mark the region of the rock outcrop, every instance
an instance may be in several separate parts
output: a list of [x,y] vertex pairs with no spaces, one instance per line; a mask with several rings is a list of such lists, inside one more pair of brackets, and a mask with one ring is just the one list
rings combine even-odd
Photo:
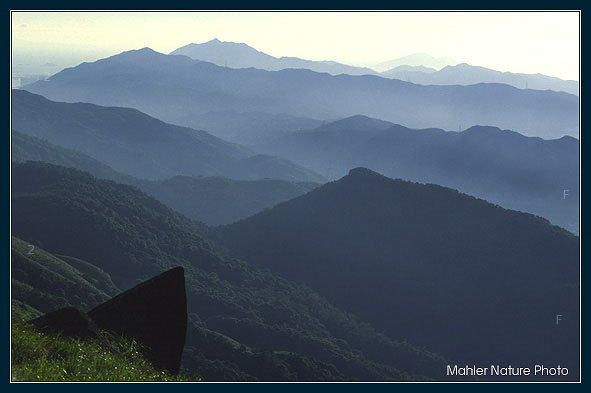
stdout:
[[48,313],[29,322],[40,331],[49,334],[60,334],[65,337],[78,338],[86,340],[92,340],[100,344],[106,348],[113,348],[108,341],[101,333],[99,328],[90,318],[87,314],[73,307],[67,307],[62,309]]
[[70,307],[49,313],[30,322],[42,331],[50,333],[60,333],[65,336],[87,339],[106,340],[99,331],[105,330],[115,334],[136,339],[142,346],[144,356],[158,369],[162,369],[174,374],[178,373],[185,341],[187,325],[187,307],[183,267],[176,267],[140,284],[100,305],[86,313]]
[[91,310],[88,314],[99,328],[121,335],[136,338],[145,348],[144,354],[153,364],[156,368],[164,369],[174,374],[178,373],[185,340],[187,325],[187,308],[184,275],[183,267],[177,267],[161,274],[115,297]]

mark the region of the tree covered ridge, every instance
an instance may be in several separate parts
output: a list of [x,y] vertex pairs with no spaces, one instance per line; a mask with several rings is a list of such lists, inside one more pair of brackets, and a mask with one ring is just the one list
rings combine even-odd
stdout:
[[[218,238],[240,258],[282,273],[287,277],[310,286],[341,308],[355,314],[394,337],[402,337],[456,360],[469,361],[501,361],[509,356],[513,359],[528,362],[533,358],[571,365],[576,374],[578,362],[578,325],[579,238],[539,217],[506,209],[441,186],[390,179],[364,168],[357,168],[341,179],[324,185],[308,193],[233,224],[220,228]],[[555,314],[568,315],[569,322],[556,328]]]
[[[297,364],[312,368],[324,363],[335,367],[334,377],[349,380],[397,380],[414,378],[418,375],[437,377],[444,372],[444,358],[404,342],[398,342],[374,329],[351,314],[344,313],[307,287],[287,280],[276,274],[237,259],[221,256],[221,247],[208,239],[208,228],[189,220],[134,188],[95,178],[79,171],[40,163],[30,162],[13,166],[13,233],[24,240],[55,253],[82,259],[108,273],[119,288],[123,290],[170,267],[181,265],[185,268],[191,327],[188,334],[188,343],[202,329],[208,329],[237,340],[244,345],[258,350],[285,351],[316,360]],[[204,364],[190,360],[209,356],[201,348],[187,345],[185,364]],[[241,365],[232,362],[226,369],[238,372]],[[325,375],[309,371],[304,375]]]

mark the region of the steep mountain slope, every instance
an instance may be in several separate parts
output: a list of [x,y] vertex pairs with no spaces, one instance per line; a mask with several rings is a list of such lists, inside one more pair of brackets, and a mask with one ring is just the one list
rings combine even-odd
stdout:
[[271,179],[243,181],[217,177],[176,176],[169,179],[152,181],[135,178],[118,172],[106,165],[80,152],[59,147],[34,137],[27,136],[12,130],[12,162],[40,161],[85,171],[97,177],[135,186],[172,208],[190,218],[210,225],[227,224],[252,215],[266,208],[270,208],[280,202],[299,196],[317,187],[318,183],[291,182]]
[[561,91],[579,96],[579,85],[577,81],[569,80],[563,80],[559,78],[538,74],[526,74],[520,73],[502,72],[482,67],[461,63],[463,64],[451,65],[447,66],[438,71],[433,72],[429,70],[425,70],[415,69],[411,70],[398,67],[384,72],[380,75],[399,79],[422,85],[470,85],[480,83],[501,83],[513,86],[522,89],[532,89]]
[[12,90],[12,125],[19,132],[46,140],[54,144],[82,152],[110,166],[117,171],[140,178],[160,179],[176,175],[211,175],[242,179],[268,178],[270,173],[277,178],[300,181],[318,181],[320,177],[306,169],[279,158],[267,157],[264,165],[252,165],[254,153],[243,147],[219,139],[205,132],[168,124],[144,114],[134,109],[107,107],[81,103],[73,104],[54,102],[22,90]]
[[[122,291],[173,266],[184,266],[189,318],[192,326],[187,333],[187,342],[197,342],[203,328],[220,333],[248,347],[271,352],[286,351],[294,354],[297,359],[286,363],[306,369],[301,374],[323,379],[370,380],[395,380],[411,378],[410,374],[441,376],[445,371],[445,360],[408,344],[396,342],[348,314],[343,313],[306,287],[286,280],[275,274],[235,259],[220,256],[220,250],[203,235],[208,229],[185,218],[134,188],[96,179],[82,172],[46,164],[29,162],[13,165],[12,232],[31,244],[40,244],[52,253],[64,254],[83,259],[106,271]],[[199,356],[206,356],[201,348],[188,345],[184,364],[202,363]],[[231,360],[221,368],[232,370],[238,375],[246,371]],[[259,375],[264,375],[264,363],[260,363]],[[216,360],[209,358],[215,367]]]
[[265,70],[274,71],[291,68],[302,69],[308,69],[317,72],[322,72],[334,75],[342,74],[359,75],[373,75],[377,74],[373,69],[352,66],[332,61],[314,61],[302,59],[295,57],[282,57],[278,58],[257,50],[243,43],[226,42],[214,39],[200,44],[192,43],[179,48],[169,53],[172,55],[182,55],[194,59],[213,63],[219,66],[234,68],[247,68],[252,67]]
[[[392,180],[364,168],[357,168],[338,181],[326,184],[309,193],[234,224],[222,228],[219,235],[224,243],[243,259],[280,272],[293,279],[311,286],[336,304],[383,329],[389,334],[432,348],[460,363],[475,364],[531,364],[533,358],[539,364],[558,364],[570,368],[569,378],[577,379],[578,351],[579,238],[534,216],[505,209],[443,187]],[[557,323],[557,313],[566,321]]]
[[454,188],[503,206],[544,216],[553,222],[577,234],[579,225],[579,142],[570,136],[554,140],[526,137],[515,132],[492,127],[474,126],[462,132],[448,132],[438,129],[417,130],[358,116],[326,124],[314,130],[294,133],[254,147],[264,153],[282,156],[314,170],[328,178],[333,179],[343,176],[353,167],[363,166],[379,172],[387,176],[414,181],[432,183]]
[[335,119],[360,114],[397,122],[415,128],[435,127],[456,129],[459,124],[467,125],[482,124],[520,130],[526,134],[547,137],[559,137],[565,135],[578,135],[579,126],[578,97],[562,92],[523,90],[500,84],[480,84],[468,86],[423,86],[397,80],[368,75],[361,76],[341,75],[334,76],[302,69],[290,69],[279,71],[268,71],[256,69],[230,69],[176,55],[165,55],[143,48],[64,70],[48,79],[26,86],[27,90],[55,100],[73,102],[80,101],[98,104],[133,107],[160,119],[177,124],[189,124],[191,115],[198,116],[211,111],[224,111],[281,113],[318,119]]
[[12,300],[29,305],[42,312],[48,312],[62,307],[71,306],[84,310],[88,310],[102,303],[119,292],[115,285],[111,282],[110,276],[100,269],[84,261],[72,258],[53,255],[36,246],[12,236],[11,246]]

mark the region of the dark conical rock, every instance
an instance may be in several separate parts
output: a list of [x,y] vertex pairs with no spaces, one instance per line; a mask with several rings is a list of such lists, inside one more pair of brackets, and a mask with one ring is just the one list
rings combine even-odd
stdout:
[[145,347],[144,356],[153,363],[156,368],[164,369],[174,374],[178,373],[185,340],[187,325],[187,309],[184,274],[183,267],[177,267],[152,278],[98,306],[89,312],[88,316],[94,321],[99,328],[116,334],[134,338]]
[[48,313],[40,317],[30,321],[40,332],[51,334],[60,334],[65,337],[78,338],[86,340],[94,340],[106,348],[112,348],[107,339],[103,336],[95,323],[91,320],[87,314],[73,307],[67,307],[62,309]]

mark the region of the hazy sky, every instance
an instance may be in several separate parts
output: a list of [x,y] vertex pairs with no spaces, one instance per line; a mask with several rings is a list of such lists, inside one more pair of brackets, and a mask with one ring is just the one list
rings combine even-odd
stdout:
[[123,12],[12,12],[13,53],[44,53],[69,54],[73,62],[91,61],[126,50],[147,47],[165,53],[192,42],[198,43],[217,38],[223,41],[243,42],[273,56],[294,56],[314,60],[333,60],[354,65],[367,66],[418,52],[425,52],[436,57],[450,57],[458,61],[505,71],[545,74],[578,81],[579,69],[579,12],[137,12],[133,13]]

